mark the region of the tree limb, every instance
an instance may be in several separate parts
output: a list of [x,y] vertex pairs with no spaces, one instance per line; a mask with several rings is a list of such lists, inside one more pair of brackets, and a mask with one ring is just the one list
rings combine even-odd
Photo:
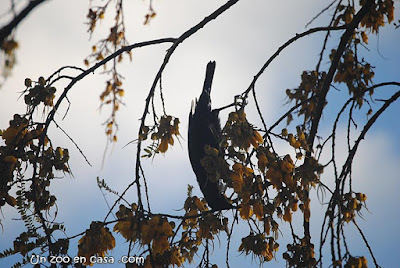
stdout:
[[47,0],[31,0],[27,6],[16,16],[15,16],[11,22],[4,26],[0,29],[0,45],[3,44],[3,43],[12,32],[27,15],[36,7],[40,4],[46,1]]

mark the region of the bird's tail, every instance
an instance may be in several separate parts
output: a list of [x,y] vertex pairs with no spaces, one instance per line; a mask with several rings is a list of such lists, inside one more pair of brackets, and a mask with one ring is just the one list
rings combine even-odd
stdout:
[[215,70],[216,65],[215,61],[211,61],[207,64],[206,71],[206,76],[204,82],[203,88],[203,92],[206,92],[209,96],[211,89],[212,83]]
[[215,61],[211,61],[207,64],[206,71],[206,76],[204,81],[203,90],[201,95],[197,103],[197,107],[199,107],[199,109],[206,109],[210,111],[211,111],[211,100],[210,95],[212,83],[216,65]]

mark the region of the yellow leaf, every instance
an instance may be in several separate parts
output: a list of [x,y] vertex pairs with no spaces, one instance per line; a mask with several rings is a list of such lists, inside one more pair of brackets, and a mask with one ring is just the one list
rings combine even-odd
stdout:
[[242,197],[242,202],[244,203],[248,203],[250,199],[250,192],[248,191],[242,191],[240,194],[241,199]]
[[184,258],[181,254],[180,249],[176,247],[175,246],[171,252],[170,263],[172,266],[177,265],[179,268],[183,264],[185,259]]
[[32,81],[30,78],[26,78],[24,82],[25,86],[27,87],[31,87]]
[[239,193],[242,189],[244,184],[243,177],[235,173],[233,173],[232,172],[231,177],[233,183],[233,187],[235,191],[235,192]]
[[42,77],[39,77],[38,81],[41,86],[45,86],[46,82],[47,81],[43,78],[45,77],[40,76]]
[[165,153],[168,149],[168,141],[164,136],[161,140],[160,145],[159,143],[158,149],[161,153]]
[[10,127],[6,129],[2,134],[2,137],[5,141],[7,145],[8,144],[15,138],[18,133],[17,129]]
[[114,232],[120,232],[123,237],[128,241],[132,241],[136,240],[136,232],[131,224],[131,222],[127,220],[123,221],[121,221],[117,223],[114,227]]
[[143,223],[141,226],[141,232],[142,244],[148,244],[150,243],[152,238],[151,235],[151,228],[147,223]]
[[260,153],[257,155],[258,159],[258,167],[263,173],[265,169],[265,168],[268,163],[268,160],[265,154],[264,153]]
[[240,213],[240,216],[244,219],[249,219],[253,214],[253,212],[251,208],[250,204],[247,204],[243,205],[243,207],[239,209]]
[[158,239],[153,240],[153,244],[152,246],[155,253],[162,254],[168,249],[169,249],[170,245],[168,241],[167,236],[162,236]]
[[260,143],[261,144],[263,143],[263,139],[261,135],[260,136],[259,132],[254,130],[253,133],[253,134],[250,138],[250,143],[254,146],[252,147],[258,148]]
[[196,206],[200,211],[204,211],[205,209],[204,205],[200,200],[198,197],[194,197],[194,203]]
[[289,208],[287,208],[286,207],[285,212],[283,216],[283,220],[287,222],[291,222],[292,218],[292,216],[291,212]]
[[56,152],[56,157],[57,159],[61,159],[63,156],[63,152],[62,148],[58,147],[57,146],[56,150],[55,154]]
[[362,39],[365,44],[368,44],[368,35],[364,32],[362,32],[361,35]]
[[167,220],[165,220],[162,225],[161,227],[161,231],[164,235],[168,236],[172,236],[173,234],[172,230],[172,226],[170,224]]
[[270,225],[269,220],[264,220],[264,230],[267,235],[270,235],[271,226]]
[[286,172],[287,173],[291,173],[293,171],[294,165],[291,163],[287,161],[282,161],[280,166],[282,171]]
[[10,156],[6,156],[3,160],[4,162],[9,163],[15,163],[17,162],[17,158],[14,157],[14,156],[8,155]]
[[297,141],[293,144],[295,145],[291,145],[296,149],[299,149],[301,145],[301,143],[300,142],[296,140]]
[[16,204],[17,203],[15,198],[9,195],[6,195],[5,198],[5,200],[9,205],[14,207]]
[[288,141],[291,146],[294,146],[295,142],[296,144],[296,140],[293,135],[294,134],[289,133],[291,134],[288,134]]
[[259,203],[261,202],[255,202],[257,203],[253,204],[253,211],[256,216],[259,220],[262,220],[264,214],[263,212],[263,208],[261,204]]

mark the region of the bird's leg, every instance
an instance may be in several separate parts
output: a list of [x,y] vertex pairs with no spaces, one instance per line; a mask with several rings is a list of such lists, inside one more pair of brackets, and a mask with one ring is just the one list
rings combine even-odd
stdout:
[[236,95],[235,97],[234,95],[234,102],[225,106],[224,106],[220,108],[213,109],[212,112],[217,113],[221,112],[220,111],[234,106],[236,110],[238,110],[237,106],[242,107],[243,107],[248,104],[247,103],[240,95]]
[[244,108],[247,104],[247,98],[246,98],[241,95],[236,95],[234,98],[235,108],[237,112],[238,108],[237,109],[238,105],[240,108]]

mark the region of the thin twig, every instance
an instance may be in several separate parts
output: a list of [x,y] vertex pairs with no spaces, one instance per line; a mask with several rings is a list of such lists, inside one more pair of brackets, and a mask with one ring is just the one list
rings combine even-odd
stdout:
[[[353,18],[353,20],[346,26],[346,30],[342,36],[338,46],[331,62],[331,65],[326,75],[321,89],[318,95],[315,109],[315,113],[311,121],[311,127],[307,141],[309,148],[313,148],[319,125],[324,107],[326,103],[326,98],[335,73],[340,60],[345,49],[348,44],[348,41],[352,36],[355,28],[357,28],[360,22],[369,11],[374,1],[372,0],[367,0],[366,2]],[[310,226],[308,220],[304,216],[303,222],[304,232],[304,236],[309,239],[310,237]],[[310,159],[312,150],[311,150],[306,153],[306,158],[305,163],[307,166],[308,159]],[[309,194],[308,189],[305,192],[305,198],[307,199]]]
[[34,7],[35,8],[42,3],[46,1],[47,0],[30,0],[28,4],[18,15],[14,17],[12,21],[7,24],[0,29],[0,46],[12,32],[19,24],[22,20],[23,21],[28,14],[33,11]]
[[363,240],[367,247],[373,260],[376,267],[381,267],[378,264],[376,259],[368,242],[363,232],[354,219],[352,221],[353,223],[356,227],[363,239]]
[[55,120],[54,123],[57,127],[58,128],[64,133],[75,146],[83,157],[87,163],[88,165],[92,167],[91,163],[89,161],[86,156],[75,141],[72,138],[63,128],[59,126]]
[[266,62],[261,68],[257,74],[254,77],[252,81],[246,90],[242,94],[243,98],[246,99],[248,95],[252,88],[254,88],[255,84],[259,78],[263,73],[265,70],[278,55],[288,46],[296,41],[301,38],[309,35],[313,33],[324,31],[331,31],[342,30],[346,29],[346,26],[341,26],[337,27],[319,27],[313,28],[299,34],[297,34],[293,37],[287,41],[280,47],[277,50]]
[[335,0],[333,1],[327,6],[323,9],[308,22],[305,26],[306,28],[314,21],[330,8],[336,1],[337,1],[339,0]]

